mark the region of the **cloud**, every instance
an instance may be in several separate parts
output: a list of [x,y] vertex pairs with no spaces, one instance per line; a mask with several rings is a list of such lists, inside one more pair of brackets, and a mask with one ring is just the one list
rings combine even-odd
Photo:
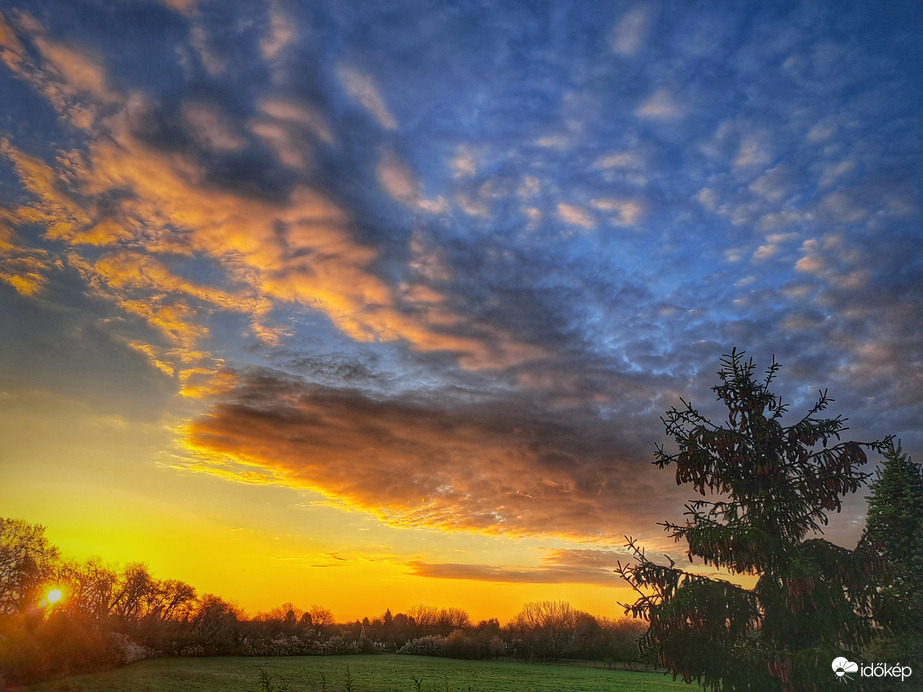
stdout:
[[749,167],[765,165],[771,160],[771,156],[768,150],[768,146],[763,135],[754,133],[746,135],[742,138],[736,158],[734,160],[734,165],[738,167]]
[[20,294],[26,296],[32,296],[39,292],[44,287],[48,280],[47,274],[52,270],[52,264],[48,258],[47,253],[37,249],[22,248],[12,231],[0,225],[0,258],[3,262],[0,266],[0,279],[10,285]]
[[204,147],[212,151],[221,153],[239,150],[243,147],[244,141],[234,130],[233,125],[214,103],[187,101],[182,108],[182,115],[190,132]]
[[60,75],[63,84],[67,85],[76,92],[86,92],[97,98],[107,98],[108,92],[105,76],[101,66],[97,64],[80,52],[60,44],[55,43],[43,37],[36,37],[35,42],[46,64],[46,70],[49,66]]
[[388,151],[384,153],[377,168],[377,177],[383,188],[394,198],[410,206],[432,213],[446,212],[449,204],[441,196],[435,200],[428,200],[422,195],[420,182],[400,160],[393,152]]
[[33,203],[21,206],[12,212],[12,219],[20,223],[41,223],[46,229],[46,233],[53,238],[65,238],[72,237],[79,241],[83,236],[85,227],[90,223],[90,219],[82,208],[63,187],[60,177],[54,169],[43,161],[16,148],[6,139],[0,139],[0,152],[12,163],[24,187],[37,199]]
[[619,226],[630,226],[636,224],[642,212],[642,207],[640,203],[632,200],[622,200],[610,198],[602,198],[592,200],[593,206],[601,211],[614,212],[617,214],[609,219],[611,224]]
[[[455,352],[474,368],[521,359],[528,352],[508,338],[489,348],[470,336],[446,333],[441,326],[453,321],[446,313],[420,312],[414,319],[398,303],[401,295],[371,272],[378,252],[352,238],[349,213],[307,184],[294,187],[285,199],[263,199],[213,184],[207,160],[157,146],[139,136],[158,126],[157,106],[137,94],[125,98],[122,112],[106,120],[106,135],[90,141],[80,175],[67,190],[53,167],[12,147],[5,139],[2,152],[14,162],[22,182],[39,200],[16,211],[18,219],[44,222],[48,238],[73,245],[87,244],[108,247],[127,240],[143,244],[146,252],[206,256],[222,269],[218,280],[236,285],[234,292],[180,282],[155,257],[143,261],[135,254],[133,268],[143,280],[132,282],[116,278],[115,254],[100,262],[75,261],[90,284],[129,314],[141,318],[173,342],[188,348],[211,333],[202,321],[204,306],[248,314],[255,334],[274,346],[284,332],[267,322],[274,305],[293,303],[322,313],[348,337],[361,341],[404,340],[418,350]],[[219,154],[238,151],[245,142],[213,103],[192,101],[182,106],[182,121],[191,136]],[[446,208],[444,202],[423,200],[416,182],[396,159],[384,158],[379,173],[390,193],[431,212]],[[311,111],[290,101],[276,99],[262,102],[262,111],[280,121],[304,126],[323,138],[329,130]],[[40,281],[21,277],[11,280],[23,291],[36,292]],[[80,69],[70,76],[92,85],[104,85],[105,77],[90,79]],[[119,195],[120,204],[101,214],[105,199]],[[199,308],[184,298],[168,297],[180,291],[197,299]],[[435,313],[438,323],[431,326],[417,319]]]
[[566,566],[538,567],[512,567],[488,565],[450,563],[427,563],[420,561],[409,562],[410,574],[428,578],[474,580],[495,583],[540,584],[589,584],[603,586],[624,586],[624,581],[609,569],[575,568]]
[[669,120],[678,118],[682,115],[682,111],[670,91],[664,88],[659,88],[649,95],[638,107],[635,112],[638,117],[661,120]]
[[419,183],[393,153],[386,153],[382,158],[377,171],[379,181],[387,192],[393,197],[399,200],[410,203],[414,202],[420,198]]
[[577,206],[563,203],[559,203],[557,206],[558,215],[562,220],[571,225],[579,226],[585,229],[590,229],[595,227],[595,222],[591,215],[585,210]]
[[335,140],[331,126],[325,117],[314,108],[289,96],[269,97],[259,102],[258,107],[263,114],[281,123],[306,130],[328,144],[333,144]]
[[758,194],[771,203],[776,204],[790,196],[793,188],[792,175],[786,166],[780,165],[770,169],[750,184],[749,189]]
[[175,373],[175,369],[173,365],[167,362],[163,358],[155,347],[143,341],[134,341],[128,340],[127,345],[131,348],[146,356],[152,365],[168,377],[172,378]]
[[176,10],[182,12],[188,12],[197,4],[198,0],[161,0],[163,4]]
[[274,4],[270,7],[270,21],[268,29],[260,41],[260,50],[265,60],[274,60],[285,47],[291,44],[296,39],[296,33],[292,20]]
[[753,257],[754,260],[766,260],[772,258],[780,251],[780,247],[775,244],[767,244],[761,246],[754,252]]
[[571,146],[572,142],[571,138],[565,135],[545,135],[538,138],[533,142],[538,146],[551,149],[564,150]]
[[853,171],[856,167],[855,162],[847,159],[838,163],[829,164],[825,166],[822,175],[818,182],[818,188],[828,188]]
[[381,95],[370,76],[354,68],[342,65],[337,71],[338,76],[347,93],[367,109],[375,118],[382,127],[391,131],[397,127],[397,122],[388,109]]
[[612,51],[618,54],[628,56],[638,52],[646,38],[650,22],[649,12],[646,8],[636,7],[626,12],[610,33],[609,40]]
[[[28,13],[18,11],[10,14],[13,23],[9,23],[4,15],[0,13],[0,54],[4,63],[13,73],[26,82],[51,103],[58,112],[76,127],[86,130],[92,127],[100,111],[110,108],[113,95],[108,89],[103,69],[93,57],[74,48],[52,40],[45,34],[42,26]],[[34,52],[29,50],[30,45],[35,48]]]
[[814,125],[806,135],[807,140],[812,143],[821,142],[829,139],[835,135],[838,128],[832,118],[825,118]]
[[594,164],[594,168],[633,168],[639,166],[641,162],[636,154],[632,152],[616,152],[601,156]]
[[541,561],[547,565],[568,568],[576,567],[609,570],[616,568],[620,562],[624,563],[630,559],[629,553],[625,550],[618,551],[594,549],[546,549]]
[[475,175],[477,171],[477,166],[476,159],[472,152],[467,147],[460,147],[458,153],[452,160],[452,167],[456,178],[471,176]]
[[592,418],[588,408],[574,409],[573,399],[562,400],[562,407],[536,403],[545,397],[537,391],[504,397],[444,397],[440,393],[392,395],[382,398],[355,390],[324,387],[270,372],[254,372],[188,429],[187,445],[207,461],[200,470],[216,469],[226,475],[229,462],[243,469],[256,469],[281,483],[314,490],[397,526],[418,526],[506,535],[560,535],[586,540],[621,541],[624,534],[645,524],[658,491],[647,485],[652,472],[616,450],[625,448],[630,436],[623,425]]

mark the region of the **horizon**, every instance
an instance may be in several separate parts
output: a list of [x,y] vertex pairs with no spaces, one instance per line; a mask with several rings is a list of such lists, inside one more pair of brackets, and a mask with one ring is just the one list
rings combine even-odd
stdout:
[[[116,4],[10,0],[0,13],[0,233],[0,506],[6,516],[41,525],[67,558],[146,563],[157,579],[175,578],[239,605],[251,616],[289,601],[306,610],[317,603],[345,622],[429,604],[507,622],[527,601],[563,601],[594,615],[617,618],[634,595],[612,572],[630,535],[648,550],[688,562],[657,523],[680,520],[693,493],[653,466],[655,444],[667,442],[660,416],[685,398],[710,417],[720,411],[712,393],[721,356],[736,346],[765,369],[775,357],[783,366],[772,389],[790,402],[788,423],[809,410],[819,389],[835,398],[827,414],[849,418],[849,438],[868,442],[893,433],[914,460],[923,461],[923,204],[923,80],[919,75],[923,6],[819,1],[678,7],[654,0],[581,6],[342,2],[142,0]],[[824,535],[852,548],[865,524],[862,491],[847,498]]]

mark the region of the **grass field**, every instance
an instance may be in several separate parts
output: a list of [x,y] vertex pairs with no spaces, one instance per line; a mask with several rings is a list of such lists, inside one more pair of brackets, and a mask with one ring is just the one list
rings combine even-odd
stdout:
[[[209,658],[153,659],[108,672],[79,676],[29,687],[30,692],[264,692],[268,689],[292,692],[536,692],[675,692],[696,689],[658,673],[616,671],[560,665],[467,661],[426,657],[383,654],[335,657]],[[272,688],[260,685],[261,670],[272,676]]]

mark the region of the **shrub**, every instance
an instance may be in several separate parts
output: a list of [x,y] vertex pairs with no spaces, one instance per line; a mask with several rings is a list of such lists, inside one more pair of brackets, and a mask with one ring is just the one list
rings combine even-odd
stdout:
[[357,643],[344,640],[341,636],[336,635],[322,643],[317,647],[319,655],[338,655],[359,654]]
[[445,638],[438,635],[429,635],[406,642],[396,653],[403,654],[437,656],[444,656],[444,648]]
[[109,648],[112,653],[113,658],[120,664],[126,664],[152,657],[156,655],[156,652],[149,648],[138,644],[124,634],[113,632],[109,634]]

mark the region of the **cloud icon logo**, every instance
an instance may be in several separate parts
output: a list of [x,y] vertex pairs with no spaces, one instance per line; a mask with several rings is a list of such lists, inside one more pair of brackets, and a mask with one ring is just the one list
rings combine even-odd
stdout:
[[849,678],[848,673],[854,673],[858,672],[859,668],[858,664],[850,661],[844,657],[836,657],[832,663],[832,668],[838,679],[842,681]]

